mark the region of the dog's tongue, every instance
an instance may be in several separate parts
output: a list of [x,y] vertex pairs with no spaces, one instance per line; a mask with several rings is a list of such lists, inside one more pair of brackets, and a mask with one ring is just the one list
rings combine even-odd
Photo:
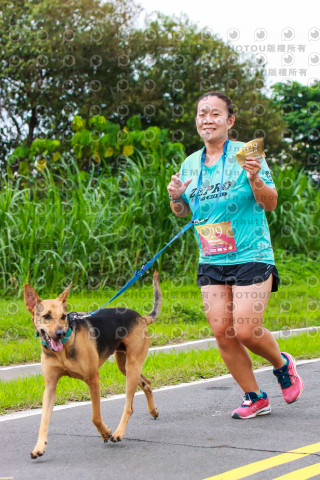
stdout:
[[54,339],[51,339],[51,345],[53,350],[58,352],[62,350],[63,349],[63,345],[60,340],[55,341]]

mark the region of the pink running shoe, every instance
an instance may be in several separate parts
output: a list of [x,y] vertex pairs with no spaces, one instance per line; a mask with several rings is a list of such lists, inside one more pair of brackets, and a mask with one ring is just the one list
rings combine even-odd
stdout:
[[282,357],[287,360],[287,364],[279,369],[273,371],[274,375],[276,376],[281,387],[283,396],[286,402],[290,404],[296,401],[301,396],[303,389],[303,382],[297,371],[295,361],[291,355],[287,353],[281,353]]
[[271,409],[268,397],[266,393],[261,391],[261,395],[258,396],[255,392],[251,392],[245,393],[245,399],[239,408],[235,409],[232,413],[232,417],[238,419],[247,419],[255,417],[259,415],[265,415],[270,413]]

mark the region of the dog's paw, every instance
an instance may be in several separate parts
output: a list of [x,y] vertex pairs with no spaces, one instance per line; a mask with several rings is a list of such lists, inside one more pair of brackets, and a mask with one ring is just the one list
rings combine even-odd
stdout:
[[155,420],[159,417],[159,413],[157,409],[156,408],[148,413],[152,414],[151,415]]
[[101,433],[102,438],[105,444],[106,443],[107,443],[109,439],[111,439],[112,434],[111,429],[110,431],[109,429]]
[[35,459],[42,456],[44,453],[44,451],[38,451],[34,450],[34,451],[30,453],[30,457],[33,459]]
[[116,433],[112,435],[111,434],[110,440],[115,443],[120,442],[122,439],[120,435],[117,435]]
[[31,459],[35,459],[42,456],[45,452],[47,441],[43,442],[38,442],[34,449],[30,454]]

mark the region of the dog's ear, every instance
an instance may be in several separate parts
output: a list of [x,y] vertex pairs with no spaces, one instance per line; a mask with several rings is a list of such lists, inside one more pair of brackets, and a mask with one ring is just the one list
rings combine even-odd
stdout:
[[61,301],[64,305],[64,306],[66,310],[66,304],[69,291],[72,285],[72,281],[65,290],[57,298],[57,300]]
[[41,300],[37,293],[35,291],[29,284],[25,284],[24,287],[24,295],[25,305],[28,310],[32,313],[33,313],[35,305],[39,302],[41,302]]

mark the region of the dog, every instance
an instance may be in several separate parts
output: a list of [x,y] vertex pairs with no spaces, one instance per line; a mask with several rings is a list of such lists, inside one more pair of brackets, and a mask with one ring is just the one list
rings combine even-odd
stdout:
[[[92,315],[88,313],[67,313],[67,299],[72,283],[55,299],[41,300],[33,288],[28,283],[24,287],[24,296],[26,308],[31,312],[34,325],[40,337],[42,350],[41,357],[42,370],[45,382],[45,388],[43,396],[42,415],[37,443],[30,455],[33,460],[43,455],[46,449],[49,424],[56,396],[57,381],[63,376],[67,376],[85,381],[89,387],[92,405],[92,420],[103,440],[117,442],[123,439],[128,421],[133,412],[133,399],[138,384],[146,394],[148,411],[155,420],[159,416],[154,401],[150,381],[141,372],[150,342],[147,326],[156,320],[161,310],[162,298],[158,271],[154,271],[153,278],[154,305],[149,315],[143,316],[131,309],[107,308],[100,309]],[[99,368],[113,353],[119,369],[126,377],[126,401],[121,420],[114,434],[104,423],[101,416]]]

